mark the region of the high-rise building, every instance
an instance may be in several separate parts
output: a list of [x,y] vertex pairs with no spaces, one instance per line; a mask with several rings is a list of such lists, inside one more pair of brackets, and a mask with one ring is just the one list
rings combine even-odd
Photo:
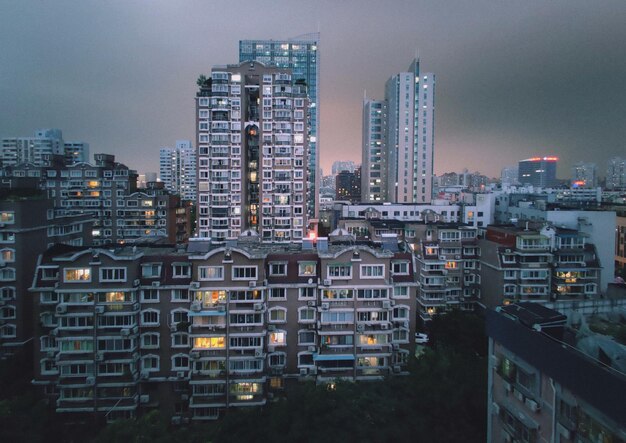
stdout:
[[45,156],[53,154],[62,155],[66,164],[69,165],[89,161],[89,144],[85,142],[67,141],[63,141],[62,131],[59,129],[37,129],[34,137],[15,137],[3,138],[0,153],[0,159],[3,166],[13,166],[20,163],[32,163],[38,166],[42,166],[45,162]]
[[245,231],[251,235],[258,234],[264,242],[281,242],[299,240],[305,235],[307,225],[306,197],[308,184],[306,179],[308,136],[306,86],[292,76],[291,69],[272,67],[256,61],[247,61],[240,64],[214,67],[210,79],[201,78],[196,100],[198,163],[198,215],[197,236],[221,241],[241,235]]
[[353,161],[336,161],[332,163],[331,171],[333,176],[335,176],[343,171],[354,172],[355,172],[356,166],[355,162]]
[[305,81],[309,100],[309,139],[307,157],[307,193],[306,198],[307,214],[309,218],[317,217],[320,181],[319,170],[319,140],[320,136],[319,115],[319,96],[320,74],[319,43],[320,37],[319,33],[309,33],[285,40],[240,40],[239,45],[239,62],[254,60],[281,68],[287,68],[291,70],[294,81]]
[[571,187],[577,187],[592,188],[597,186],[597,172],[596,163],[591,163],[579,162],[574,164],[571,170]]
[[553,156],[548,157],[535,157],[523,160],[519,162],[518,177],[518,181],[523,185],[528,185],[545,188],[548,187],[553,187],[557,185],[556,173],[558,158]]
[[196,200],[196,153],[190,140],[178,140],[174,148],[164,147],[160,149],[160,178],[165,184],[166,189],[180,196],[184,200]]
[[353,203],[357,203],[361,201],[361,183],[360,168],[357,168],[356,172],[344,171],[339,172],[335,177],[336,181],[335,190],[336,188],[336,200],[349,201]]
[[501,182],[502,186],[510,186],[514,185],[519,184],[518,179],[519,173],[519,169],[517,165],[513,167],[506,167],[501,170]]
[[626,158],[619,157],[615,157],[610,159],[608,164],[606,176],[606,188],[610,190],[617,189],[626,189]]
[[387,121],[387,105],[385,101],[372,100],[365,98],[363,106],[362,147],[361,186],[363,202],[378,202],[385,201],[386,197],[386,174],[387,170],[385,160],[385,145]]
[[[420,75],[419,60],[414,59],[406,72],[402,72],[391,77],[385,84],[386,127],[384,131],[383,150],[383,158],[380,164],[386,168],[381,174],[381,198],[385,201],[397,203],[426,203],[431,202],[433,187],[435,75],[431,73]],[[370,162],[372,149],[370,137],[376,127],[373,123],[364,121],[363,133],[363,170],[364,184],[367,188],[371,179],[366,163]],[[364,100],[364,120],[371,116],[375,102]],[[375,193],[366,189],[365,197],[370,200]]]

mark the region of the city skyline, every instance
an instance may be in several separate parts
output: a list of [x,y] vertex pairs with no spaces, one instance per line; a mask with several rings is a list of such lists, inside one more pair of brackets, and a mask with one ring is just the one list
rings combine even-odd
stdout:
[[[0,123],[1,137],[23,137],[42,127],[61,128],[74,138],[88,142],[92,153],[110,153],[138,171],[157,171],[159,147],[173,140],[194,138],[194,107],[191,101],[199,74],[208,74],[213,65],[236,63],[240,39],[287,39],[308,32],[320,32],[320,166],[327,172],[335,160],[359,160],[361,148],[361,118],[363,91],[374,99],[383,99],[380,85],[418,53],[424,70],[438,74],[435,156],[435,173],[473,169],[490,176],[499,176],[500,169],[532,156],[555,155],[560,158],[558,176],[565,179],[574,163],[595,161],[600,177],[605,175],[608,159],[620,155],[626,133],[619,117],[626,112],[625,90],[619,81],[626,73],[626,64],[619,45],[626,35],[622,25],[626,4],[607,1],[597,5],[583,2],[532,2],[520,4],[473,3],[471,7],[454,1],[439,5],[396,1],[392,6],[369,2],[278,2],[270,10],[245,16],[236,12],[255,7],[251,2],[208,4],[193,1],[180,4],[153,2],[148,10],[139,2],[113,4],[64,2],[46,3],[27,1],[0,7],[8,23],[0,32],[2,58],[0,93],[3,99]],[[224,16],[244,17],[222,33]]]

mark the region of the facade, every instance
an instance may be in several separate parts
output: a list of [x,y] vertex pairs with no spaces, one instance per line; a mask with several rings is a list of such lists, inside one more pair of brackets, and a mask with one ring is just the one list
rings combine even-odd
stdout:
[[65,163],[69,165],[81,162],[85,162],[89,160],[89,144],[84,142],[63,141],[61,129],[40,129],[35,132],[35,137],[25,137],[3,138],[1,147],[0,158],[2,166],[12,166],[22,163],[32,163],[39,166],[43,165],[47,156],[54,154],[63,156]]
[[557,157],[533,157],[519,162],[518,171],[518,182],[524,185],[528,185],[545,188],[557,186],[556,172],[558,159]]
[[95,217],[92,233],[94,245],[122,242],[139,238],[166,238],[170,243],[177,240],[175,223],[176,219],[176,209],[182,206],[179,197],[171,195],[164,189],[162,184],[154,183],[143,189],[137,189],[137,173],[126,166],[115,161],[115,157],[107,154],[94,154],[95,164],[79,163],[67,166],[60,156],[45,156],[42,167],[27,163],[3,168],[1,177],[17,179],[27,177],[36,181],[33,185],[45,191],[54,202],[55,215],[66,216],[89,213]]
[[518,180],[519,176],[519,166],[513,167],[506,167],[501,170],[501,183],[503,187],[508,186],[513,186],[519,184]]
[[618,272],[623,276],[621,277],[626,277],[626,212],[622,212],[617,215],[616,220],[616,232],[615,255],[615,260],[616,272]]
[[371,203],[387,201],[386,198],[387,171],[385,150],[386,142],[387,118],[387,105],[385,101],[381,101],[365,99],[363,106],[361,179],[362,201]]
[[309,219],[317,217],[320,184],[319,167],[319,150],[320,128],[319,112],[320,104],[320,66],[319,47],[320,37],[319,33],[311,33],[284,40],[240,40],[239,45],[239,62],[254,60],[269,66],[291,69],[294,81],[304,81],[307,88],[308,100],[308,135],[308,145],[306,169],[307,173],[307,215]]
[[492,226],[487,227],[485,238],[478,241],[480,249],[480,280],[490,284],[482,286],[481,303],[487,307],[491,307],[523,301],[546,303],[559,300],[582,300],[599,298],[601,291],[601,272],[602,268],[595,245],[589,242],[588,235],[579,230],[564,228],[548,224],[544,224],[536,227]]
[[615,157],[610,159],[608,163],[606,177],[606,189],[611,190],[621,190],[626,189],[626,159],[621,157]]
[[336,200],[353,202],[357,203],[361,201],[361,179],[360,168],[358,168],[356,172],[342,171],[336,176],[336,183],[335,187],[336,191]]
[[415,348],[415,274],[412,254],[397,248],[394,252],[369,245],[340,244],[324,239],[301,245],[266,245],[244,237],[227,245],[214,245],[207,241],[191,241],[188,250],[128,246],[111,249],[55,248],[42,255],[32,291],[40,318],[35,343],[35,383],[48,392],[57,412],[77,415],[99,413],[110,419],[133,416],[157,408],[175,422],[216,419],[228,407],[258,406],[281,394],[287,385],[299,381],[331,382],[337,379],[374,380],[406,371],[408,358]]
[[305,236],[308,221],[306,207],[308,187],[307,174],[308,129],[306,88],[293,77],[290,70],[266,66],[259,62],[247,62],[239,64],[213,68],[211,77],[201,86],[196,98],[197,117],[198,173],[197,235],[201,238],[210,238],[220,241],[237,237],[244,231],[254,232],[265,242],[287,242],[299,240]]
[[74,245],[90,244],[92,218],[87,215],[79,215],[63,217],[56,217],[53,207],[53,202],[40,193],[14,187],[10,189],[0,189],[0,358],[5,358],[29,345],[33,337],[33,301],[28,289],[31,285],[39,254],[55,243],[62,243]]
[[159,163],[160,167],[160,180],[165,183],[165,188],[171,192],[180,196],[182,200],[192,201],[196,201],[196,181],[197,177],[196,170],[196,152],[191,141],[183,140],[178,140],[174,148],[164,147],[160,149]]
[[487,334],[489,338],[488,405],[487,442],[510,442],[517,441],[534,442],[549,441],[565,443],[574,442],[626,442],[626,417],[623,400],[626,396],[626,381],[623,362],[626,353],[623,340],[619,343],[609,334],[603,335],[597,328],[608,318],[620,317],[619,308],[607,302],[595,304],[593,310],[604,315],[604,321],[597,316],[584,315],[579,311],[554,310],[532,303],[520,303],[487,311]]
[[572,187],[576,187],[593,188],[597,187],[598,183],[597,172],[597,168],[595,163],[578,162],[572,166],[571,173],[571,178],[570,182]]
[[474,310],[477,301],[481,300],[481,277],[479,273],[479,263],[480,251],[477,238],[477,228],[455,224],[442,224],[425,224],[417,226],[415,250],[417,257],[417,263],[416,267],[419,281],[418,298],[418,314],[423,321],[429,321],[436,315],[455,309],[470,311]]
[[334,177],[335,176],[341,172],[344,171],[353,172],[357,169],[357,165],[352,161],[336,161],[332,163],[331,172]]

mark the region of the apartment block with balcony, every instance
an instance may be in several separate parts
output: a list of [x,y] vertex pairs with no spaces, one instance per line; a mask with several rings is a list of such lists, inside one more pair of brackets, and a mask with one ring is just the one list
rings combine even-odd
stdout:
[[624,406],[626,395],[626,370],[623,361],[626,350],[623,340],[611,334],[624,328],[624,299],[596,301],[590,308],[595,314],[585,314],[583,309],[557,311],[535,303],[522,302],[487,311],[487,331],[489,341],[487,442],[513,442],[520,441],[532,443],[545,441],[562,442],[626,442],[626,410]]
[[510,225],[488,226],[485,237],[479,241],[481,251],[480,266],[480,274],[482,281],[492,282],[482,288],[483,302],[486,306],[493,307],[518,301],[531,301],[545,303],[551,301],[597,298],[600,293],[600,275],[601,265],[594,245],[588,242],[588,237],[579,231],[541,223],[534,226],[527,224],[523,228]]
[[127,246],[110,249],[55,247],[42,256],[32,290],[38,303],[35,360],[35,384],[41,385],[62,414],[100,413],[110,419],[133,416],[157,408],[177,422],[216,419],[226,408],[264,405],[270,398],[282,394],[289,384],[310,379],[323,384],[335,379],[368,380],[406,372],[408,358],[414,351],[416,281],[412,254],[397,245],[383,248],[368,244],[351,244],[343,238],[323,239],[298,245],[265,245],[255,236],[220,244],[201,239],[190,242],[187,250],[154,246]]
[[426,224],[417,226],[415,249],[417,256],[417,269],[419,282],[418,299],[418,305],[419,315],[423,321],[429,321],[435,315],[444,313],[453,309],[459,309],[469,311],[474,310],[476,304],[481,298],[481,278],[479,272],[479,264],[480,250],[477,239],[477,228],[456,224],[442,224]]

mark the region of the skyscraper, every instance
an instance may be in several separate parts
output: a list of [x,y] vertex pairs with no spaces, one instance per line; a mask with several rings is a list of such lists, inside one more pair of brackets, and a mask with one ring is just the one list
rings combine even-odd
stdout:
[[543,188],[552,187],[557,185],[556,172],[558,157],[533,157],[519,162],[518,174],[518,181],[523,185],[530,185]]
[[307,170],[307,217],[312,218],[317,217],[320,179],[319,174],[319,86],[320,82],[319,59],[319,33],[309,33],[285,40],[240,40],[239,45],[239,61],[254,60],[259,61],[267,65],[273,65],[279,68],[289,68],[292,72],[294,81],[304,81],[307,87],[309,102],[309,142]]
[[190,140],[178,140],[174,148],[164,147],[160,149],[160,178],[165,183],[165,187],[172,192],[178,194],[183,200],[196,200],[196,153]]
[[[363,169],[363,190],[364,198],[371,201],[376,199],[376,192],[365,189],[371,187],[373,169],[368,171],[366,160],[374,165],[381,164],[381,199],[388,202],[407,203],[427,203],[431,201],[433,184],[434,140],[435,75],[431,73],[420,75],[419,60],[414,59],[407,71],[392,76],[386,83],[384,105],[379,105],[375,101],[365,100],[364,104]],[[377,129],[377,121],[372,123],[372,110],[386,109],[386,127],[383,131],[384,139],[382,143],[382,160],[372,155],[372,136]]]
[[264,242],[283,242],[300,240],[306,231],[307,223],[306,201],[307,189],[306,179],[308,136],[306,87],[294,77],[289,69],[266,66],[261,62],[247,61],[236,65],[214,67],[210,78],[201,77],[198,82],[200,88],[196,97],[196,119],[198,155],[198,215],[197,233],[199,237],[210,238],[220,241],[246,233],[252,235],[258,234]]
[[385,101],[372,100],[365,98],[363,106],[362,147],[361,196],[363,202],[378,202],[385,201],[386,193],[386,176],[387,170],[385,160],[385,147],[387,120],[387,105]]
[[626,158],[614,157],[609,160],[607,169],[606,178],[606,188],[610,190],[617,189],[626,189]]
[[571,170],[571,186],[575,187],[592,188],[597,186],[597,171],[596,164],[592,163],[579,162],[574,164]]
[[32,163],[38,166],[42,166],[45,162],[45,157],[50,154],[62,155],[66,164],[70,165],[89,161],[89,144],[84,142],[68,141],[63,141],[62,131],[59,129],[37,129],[35,133],[34,137],[17,137],[3,138],[0,153],[0,158],[3,166],[12,166],[21,163]]

